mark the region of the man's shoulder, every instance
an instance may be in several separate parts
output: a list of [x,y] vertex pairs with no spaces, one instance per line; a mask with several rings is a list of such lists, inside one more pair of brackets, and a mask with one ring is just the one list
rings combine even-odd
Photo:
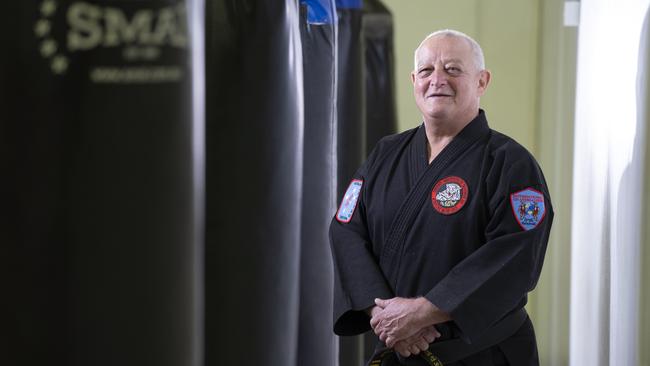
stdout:
[[417,131],[419,127],[417,127],[405,131],[385,136],[380,139],[375,145],[367,159],[364,165],[366,170],[372,170],[381,167],[388,157],[398,153],[403,150],[402,147],[406,146],[411,140]]
[[404,141],[409,139],[417,132],[419,128],[422,128],[422,125],[414,128],[409,129],[402,132],[392,134],[384,136],[380,140],[377,144],[377,146],[383,145],[390,146],[395,144],[399,144]]
[[421,126],[419,126],[405,131],[393,134],[387,135],[381,138],[374,147],[373,152],[376,155],[383,155],[392,151],[404,144],[409,142],[414,135]]
[[491,133],[489,141],[489,149],[492,155],[496,156],[503,155],[513,158],[523,158],[527,159],[530,158],[535,159],[529,150],[518,142],[513,138],[501,132],[491,129]]
[[537,160],[531,152],[524,146],[511,137],[503,133],[491,129],[490,137],[488,141],[487,152],[489,155],[488,161],[490,161],[493,168],[500,170],[521,171],[539,171],[541,174],[541,168]]

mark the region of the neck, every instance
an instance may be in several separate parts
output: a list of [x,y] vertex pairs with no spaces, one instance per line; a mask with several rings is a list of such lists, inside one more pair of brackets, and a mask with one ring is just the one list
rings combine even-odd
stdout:
[[429,165],[437,156],[448,144],[453,138],[453,136],[447,137],[437,137],[432,139],[431,137],[427,136],[428,142],[427,147],[428,155],[428,159]]
[[424,125],[428,142],[428,158],[430,164],[435,158],[463,128],[467,126],[476,116],[475,116],[470,119],[461,123],[457,123],[445,121],[426,119],[424,121]]

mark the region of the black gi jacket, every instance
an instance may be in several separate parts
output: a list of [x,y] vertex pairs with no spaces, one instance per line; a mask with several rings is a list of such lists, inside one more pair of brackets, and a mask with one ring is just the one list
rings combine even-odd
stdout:
[[[553,212],[545,179],[536,161],[526,149],[510,138],[489,128],[483,110],[466,126],[432,162],[428,164],[426,135],[424,126],[383,138],[354,176],[353,185],[361,186],[357,201],[344,203],[330,225],[330,237],[335,268],[334,331],[340,335],[354,335],[370,330],[369,319],[363,310],[374,305],[374,298],[411,297],[424,296],[441,309],[451,314],[453,321],[436,326],[442,334],[441,340],[459,337],[469,343],[490,333],[490,328],[506,315],[524,306],[540,275],[553,216]],[[499,346],[512,365],[533,365],[537,363],[536,345],[531,322],[527,321],[517,333]],[[462,196],[451,209],[446,208],[442,188],[446,181],[456,182],[455,188],[463,187]],[[526,198],[538,202],[536,210],[516,198],[523,191]],[[404,205],[410,193],[414,197]]]

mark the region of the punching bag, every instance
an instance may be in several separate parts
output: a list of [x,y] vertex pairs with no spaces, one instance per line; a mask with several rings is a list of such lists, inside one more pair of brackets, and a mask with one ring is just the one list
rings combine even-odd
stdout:
[[294,365],[297,355],[299,272],[300,215],[302,191],[303,86],[298,3],[294,0],[207,0],[206,5],[206,164],[205,333],[206,365]]
[[9,333],[7,349],[0,354],[0,365],[43,365],[52,363],[70,365],[196,365],[197,356],[192,347],[197,344],[195,262],[197,242],[193,201],[192,156],[191,75],[185,2],[172,0],[88,1],[30,0],[4,5],[0,17],[4,31],[0,91],[0,242],[3,248],[3,265],[11,274],[2,299],[9,308],[1,332]]
[[336,0],[338,19],[338,81],[337,106],[338,122],[337,141],[338,181],[337,198],[341,198],[355,172],[366,157],[365,139],[364,88],[364,68],[362,22],[362,0]]
[[363,26],[365,65],[364,71],[365,83],[366,129],[366,150],[368,155],[382,137],[396,132],[397,127],[395,101],[394,72],[393,43],[393,25],[392,14],[380,0],[365,0],[363,11]]
[[[380,0],[365,0],[363,6],[363,19],[362,23],[364,43],[364,66],[366,134],[366,155],[370,153],[380,139],[385,136],[396,132],[397,127],[395,101],[393,45],[393,27],[392,14]],[[374,332],[366,332],[364,336],[364,359],[369,359],[372,355],[378,340]]]
[[336,44],[336,11],[334,0],[301,0],[301,35],[303,55],[304,87],[304,145],[300,272],[300,306],[298,356],[296,365],[331,366],[336,364],[337,339],[333,333],[332,307],[333,303],[333,269],[328,234],[328,227],[335,208],[336,176]]
[[[364,64],[362,22],[362,0],[336,0],[338,19],[338,50],[337,113],[338,117],[337,126],[337,198],[336,203],[340,201],[356,170],[360,167],[366,156],[365,132],[364,75]],[[344,366],[361,364],[363,359],[363,336],[358,336],[340,338],[340,352],[339,363]]]

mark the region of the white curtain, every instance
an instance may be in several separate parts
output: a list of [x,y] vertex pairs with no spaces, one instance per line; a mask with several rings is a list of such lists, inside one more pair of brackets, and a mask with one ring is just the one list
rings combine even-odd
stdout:
[[639,345],[638,339],[641,236],[646,116],[645,112],[647,49],[646,43],[647,13],[650,0],[582,0],[578,50],[572,228],[570,365],[638,365]]

